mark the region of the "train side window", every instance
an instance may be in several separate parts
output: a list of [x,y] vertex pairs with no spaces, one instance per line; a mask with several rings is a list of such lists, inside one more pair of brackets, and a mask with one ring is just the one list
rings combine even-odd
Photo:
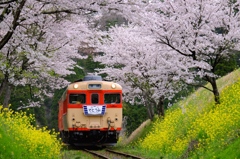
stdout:
[[120,95],[121,94],[104,94],[104,103],[108,104],[111,103],[120,103],[120,98],[121,100]]
[[69,97],[69,103],[74,104],[82,104],[86,103],[86,95],[84,94],[70,94]]
[[99,98],[98,94],[92,94],[91,97],[91,103],[94,104],[98,104],[99,100]]

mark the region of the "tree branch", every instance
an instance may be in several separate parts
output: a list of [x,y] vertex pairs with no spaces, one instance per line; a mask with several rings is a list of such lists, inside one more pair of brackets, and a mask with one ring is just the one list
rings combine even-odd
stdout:
[[18,0],[11,0],[4,2],[0,2],[0,5],[7,4],[9,4],[13,2],[16,2]]
[[12,11],[10,9],[11,5],[8,5],[8,6],[4,8],[0,16],[0,24],[2,22],[5,16],[6,13],[7,15]]
[[16,13],[14,15],[14,20],[13,18],[12,26],[11,30],[8,31],[0,42],[0,51],[10,39],[12,36],[14,31],[17,27],[19,24],[17,21],[19,20],[20,14],[24,5],[25,5],[26,0],[22,0],[20,3],[20,4],[16,10]]
[[182,52],[178,49],[171,45],[169,39],[166,37],[164,37],[166,41],[162,40],[164,39],[159,39],[160,41],[157,40],[157,42],[162,43],[168,46],[179,53],[180,54],[184,56],[191,57],[193,57],[193,54],[188,55],[190,54],[186,54]]
[[[213,90],[201,84],[196,84],[190,83],[192,84],[188,83],[187,83],[183,81],[185,83],[188,85],[197,87],[201,87],[206,89],[210,91],[211,92],[213,92]],[[205,80],[208,82],[209,82],[207,79]],[[182,80],[181,79],[181,81],[182,81]]]
[[69,9],[58,10],[48,11],[43,11],[42,14],[50,14],[65,13],[73,14],[77,14],[79,13],[75,11],[80,10],[84,10],[90,12],[89,14],[92,13],[98,12],[97,11],[90,9],[79,7],[81,8]]

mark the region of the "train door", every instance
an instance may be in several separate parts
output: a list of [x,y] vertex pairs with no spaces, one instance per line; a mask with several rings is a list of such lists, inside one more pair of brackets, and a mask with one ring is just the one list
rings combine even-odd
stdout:
[[[90,98],[92,109],[93,114],[95,113],[97,114],[101,114],[102,110],[102,106],[100,104],[100,93],[94,93],[96,92],[90,94]],[[100,128],[102,124],[101,119],[101,115],[93,115],[93,116],[92,115],[90,119],[89,117],[89,121],[90,129],[98,129]]]
[[92,93],[91,96],[91,103],[92,105],[99,104],[99,94],[97,93]]

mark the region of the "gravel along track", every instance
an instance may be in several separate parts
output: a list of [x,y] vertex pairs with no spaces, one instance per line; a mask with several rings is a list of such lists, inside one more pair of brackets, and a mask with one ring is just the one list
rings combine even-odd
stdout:
[[92,154],[93,155],[99,157],[97,158],[108,159],[143,159],[143,158],[136,156],[124,153],[111,150],[107,149],[99,151],[95,151],[84,149],[84,151],[85,151]]

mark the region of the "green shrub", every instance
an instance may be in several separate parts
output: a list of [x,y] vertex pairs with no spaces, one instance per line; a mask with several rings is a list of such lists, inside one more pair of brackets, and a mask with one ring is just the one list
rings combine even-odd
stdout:
[[234,84],[231,84],[221,89],[221,104],[217,105],[214,103],[211,92],[201,89],[197,91],[187,99],[178,103],[171,109],[167,110],[164,120],[154,122],[153,131],[148,134],[144,139],[139,142],[140,148],[150,151],[160,152],[161,156],[168,158],[188,158],[192,155],[198,158],[204,157],[205,158],[213,158],[217,156],[221,158],[218,154],[228,148],[232,143],[238,139],[240,135],[239,131],[240,123],[240,109],[239,105],[240,101],[240,86],[239,69],[238,71],[238,75],[235,79]]
[[5,108],[3,109],[0,105],[0,159],[4,159],[8,158],[15,159],[50,159],[59,158],[61,146],[60,142],[57,138],[57,134],[53,132],[47,131],[46,127],[42,128],[37,128],[31,125],[34,120],[34,116],[28,116],[23,112],[15,112],[11,110]]

